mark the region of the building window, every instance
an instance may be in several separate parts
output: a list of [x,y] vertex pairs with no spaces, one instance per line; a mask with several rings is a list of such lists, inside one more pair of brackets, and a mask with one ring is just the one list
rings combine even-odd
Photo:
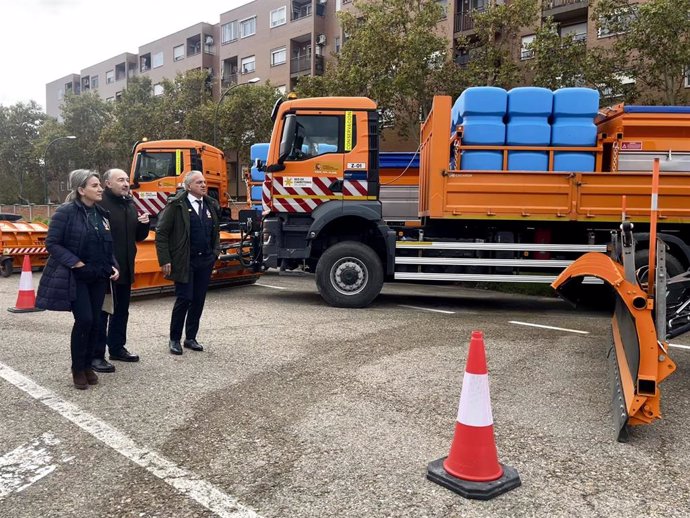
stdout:
[[158,96],[163,95],[164,91],[164,89],[162,85],[160,84],[155,84],[153,87],[153,94],[154,96]]
[[286,46],[281,48],[277,49],[271,51],[271,66],[280,65],[286,63],[286,55],[287,57]]
[[106,84],[111,84],[115,82],[115,77],[114,70],[110,70],[106,72]]
[[616,9],[613,15],[609,18],[599,18],[598,23],[597,38],[603,38],[622,34],[626,32],[629,25],[633,20],[636,13],[636,6],[631,6],[629,7]]
[[287,20],[286,16],[287,10],[285,6],[275,9],[270,12],[270,26],[271,28],[286,24]]
[[179,45],[173,48],[173,57],[174,61],[178,61],[184,59],[185,55],[184,50],[184,45]]
[[238,24],[237,20],[235,20],[222,25],[222,35],[221,43],[224,44],[234,41],[238,38]]
[[340,52],[341,44],[341,40],[340,36],[336,36],[334,41],[334,45],[335,53],[336,53]]
[[256,34],[256,16],[240,21],[240,37],[243,38]]
[[158,68],[163,66],[164,64],[164,55],[162,51],[157,53],[153,54],[152,59],[152,68]]
[[255,72],[255,56],[249,56],[241,60],[241,74],[249,74]]
[[561,37],[572,36],[574,42],[585,42],[587,39],[587,22],[583,22],[578,24],[567,26],[561,27],[560,32]]
[[96,76],[91,76],[91,80],[90,81],[92,90],[93,89],[97,89],[99,85],[99,80],[98,75],[94,75]]
[[535,35],[529,35],[521,37],[521,44],[520,59],[523,60],[532,59],[534,56],[534,51],[531,46],[535,39]]

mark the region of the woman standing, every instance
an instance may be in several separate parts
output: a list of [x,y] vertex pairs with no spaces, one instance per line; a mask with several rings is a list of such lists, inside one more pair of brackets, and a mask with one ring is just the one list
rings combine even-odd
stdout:
[[89,385],[97,384],[99,379],[91,367],[91,363],[100,320],[100,315],[109,279],[117,280],[119,274],[114,256],[107,212],[96,204],[102,200],[103,189],[97,172],[83,169],[70,172],[69,179],[70,191],[65,203],[58,208],[51,219],[46,240],[46,247],[50,255],[38,287],[36,306],[54,311],[72,311],[74,318],[74,325],[71,334],[72,375],[75,388],[83,390]]

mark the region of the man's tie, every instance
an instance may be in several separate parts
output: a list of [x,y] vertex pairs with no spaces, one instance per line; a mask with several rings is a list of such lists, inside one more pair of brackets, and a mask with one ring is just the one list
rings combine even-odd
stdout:
[[197,213],[201,218],[202,212],[202,200],[200,199],[196,199],[195,201],[198,205],[197,209]]

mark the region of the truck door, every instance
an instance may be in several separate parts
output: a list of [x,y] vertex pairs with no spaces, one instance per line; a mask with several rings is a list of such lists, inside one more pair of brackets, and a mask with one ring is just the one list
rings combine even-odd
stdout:
[[[273,210],[280,212],[310,213],[321,204],[335,202],[339,203],[367,196],[366,183],[366,163],[352,160],[351,155],[357,147],[357,118],[354,111],[320,111],[299,110],[294,113],[287,114],[283,125],[282,146],[287,151],[283,162],[284,170],[273,174],[272,191]],[[353,166],[356,171],[361,177],[353,178],[350,170]]]

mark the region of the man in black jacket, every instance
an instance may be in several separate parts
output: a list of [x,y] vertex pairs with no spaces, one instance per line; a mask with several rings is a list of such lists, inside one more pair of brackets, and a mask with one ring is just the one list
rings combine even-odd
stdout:
[[99,336],[92,364],[93,369],[99,372],[114,372],[115,367],[105,359],[106,342],[108,346],[110,360],[137,362],[140,356],[130,353],[125,347],[131,289],[134,279],[134,267],[136,252],[136,242],[145,240],[149,232],[149,217],[147,213],[138,215],[130,193],[128,173],[120,169],[110,169],[104,173],[103,178],[105,189],[100,206],[108,211],[115,257],[120,265],[120,277],[113,285],[114,310],[112,316],[103,310]]

